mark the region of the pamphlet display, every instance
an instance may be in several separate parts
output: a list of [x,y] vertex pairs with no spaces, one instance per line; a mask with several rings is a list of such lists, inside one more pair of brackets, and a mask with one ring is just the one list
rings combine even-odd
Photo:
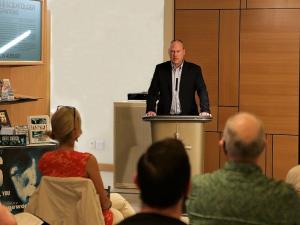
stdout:
[[48,135],[47,134],[48,131],[50,131],[50,120],[48,115],[37,115],[35,116],[29,116],[28,119],[29,136],[29,140],[31,144],[42,143],[50,142],[50,139]]

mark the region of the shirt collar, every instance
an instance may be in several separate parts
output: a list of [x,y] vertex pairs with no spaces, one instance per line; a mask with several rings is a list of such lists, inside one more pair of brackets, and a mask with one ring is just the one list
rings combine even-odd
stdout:
[[182,70],[183,64],[184,64],[184,60],[183,60],[180,66],[176,68],[175,64],[171,61],[172,70],[176,70],[177,69]]
[[224,168],[226,170],[235,171],[245,173],[262,173],[262,172],[261,168],[257,165],[249,163],[244,163],[232,161],[229,161],[225,163]]

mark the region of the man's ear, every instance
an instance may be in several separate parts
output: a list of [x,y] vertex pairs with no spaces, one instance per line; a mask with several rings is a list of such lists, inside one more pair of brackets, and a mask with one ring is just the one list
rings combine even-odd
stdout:
[[226,156],[227,154],[227,152],[225,144],[225,140],[223,138],[219,141],[219,145],[221,149],[224,153]]
[[192,182],[190,179],[187,185],[186,196],[185,197],[189,196],[190,192],[191,194],[192,188]]
[[140,188],[140,187],[137,174],[135,174],[133,178],[133,181],[138,188],[139,190]]

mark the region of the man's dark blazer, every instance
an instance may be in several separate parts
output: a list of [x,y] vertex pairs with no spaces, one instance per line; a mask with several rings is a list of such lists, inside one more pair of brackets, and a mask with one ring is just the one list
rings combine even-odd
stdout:
[[[185,61],[184,62],[181,75],[179,91],[179,96],[181,108],[181,115],[197,115],[199,114],[195,99],[195,94],[196,90],[200,100],[200,108],[201,112],[210,112],[209,105],[209,100],[207,91],[205,83],[203,79],[201,69],[198,65]],[[147,107],[146,112],[152,111],[156,112],[156,102],[158,99],[157,111],[157,115],[169,115],[171,107],[172,99],[172,68],[171,63],[172,62],[168,61],[157,65],[148,91],[147,100]]]

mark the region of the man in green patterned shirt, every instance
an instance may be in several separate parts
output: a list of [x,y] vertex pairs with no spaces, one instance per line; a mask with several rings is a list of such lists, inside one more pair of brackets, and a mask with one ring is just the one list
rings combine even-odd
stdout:
[[239,113],[228,119],[226,123],[220,145],[224,152],[228,156],[228,161],[223,168],[209,174],[198,175],[193,178],[192,185],[192,191],[187,202],[187,209],[191,225],[239,225],[243,224],[264,225],[289,225],[300,224],[300,201],[293,187],[281,181],[276,181],[265,176],[257,164],[257,160],[266,145],[265,135],[262,123],[258,118],[251,114],[247,113]]

